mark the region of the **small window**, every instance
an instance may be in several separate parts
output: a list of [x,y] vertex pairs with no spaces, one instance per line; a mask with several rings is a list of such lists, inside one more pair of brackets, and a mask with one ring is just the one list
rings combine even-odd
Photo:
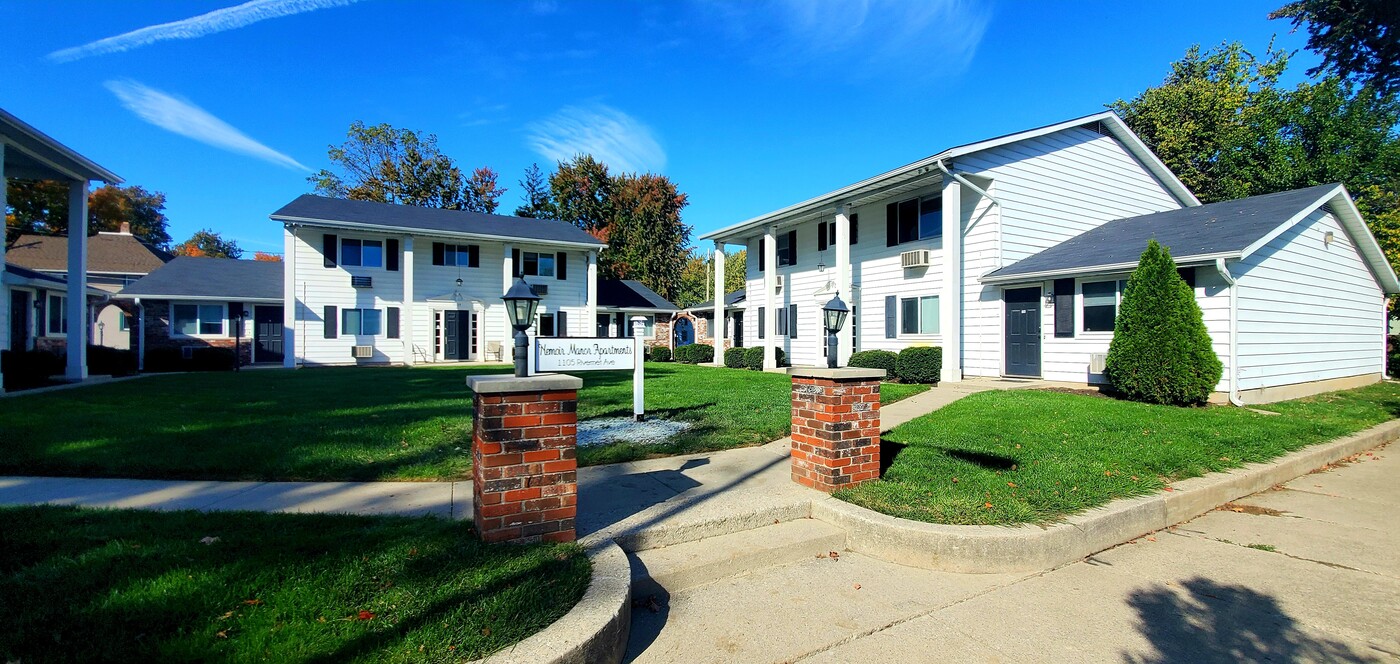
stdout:
[[51,336],[56,336],[66,334],[68,330],[66,304],[67,296],[49,295],[47,307],[47,333]]
[[792,236],[787,233],[781,233],[776,236],[776,252],[779,266],[786,266],[791,265],[792,247],[791,249]]
[[1104,281],[1084,283],[1082,287],[1084,331],[1089,332],[1113,332],[1118,300],[1119,281]]
[[940,330],[940,319],[939,296],[921,296],[923,297],[905,298],[901,299],[901,333],[909,335],[922,334],[927,335],[938,334]]
[[555,314],[549,313],[541,313],[538,318],[537,331],[537,336],[546,337],[556,337]]
[[381,311],[377,309],[343,309],[341,315],[342,333],[346,335],[374,336],[382,334],[382,320]]
[[171,310],[171,329],[174,334],[187,336],[224,335],[224,306],[216,304],[174,304]]
[[942,204],[941,197],[927,198],[920,201],[919,216],[919,239],[925,239],[942,237]]
[[131,314],[121,313],[118,316],[118,330],[123,332],[131,330],[132,318]]
[[384,253],[383,248],[383,242],[379,240],[363,240],[346,238],[341,240],[341,256],[340,263],[345,266],[378,268],[383,266]]
[[942,237],[942,204],[941,195],[920,199],[911,199],[887,205],[887,215],[891,224],[892,241],[897,244]]
[[551,277],[555,276],[555,255],[548,253],[524,252],[523,257],[523,274],[527,276],[532,276]]

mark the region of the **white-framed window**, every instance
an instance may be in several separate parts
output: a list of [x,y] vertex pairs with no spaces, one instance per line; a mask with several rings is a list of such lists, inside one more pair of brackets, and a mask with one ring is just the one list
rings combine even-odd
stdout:
[[131,330],[132,321],[132,317],[130,314],[123,312],[119,312],[117,317],[118,323],[118,331],[125,332]]
[[1107,281],[1085,282],[1081,283],[1081,315],[1083,332],[1113,332],[1118,308],[1120,304],[1124,282],[1116,279]]
[[900,333],[906,335],[931,335],[940,333],[940,316],[939,295],[901,298]]
[[528,252],[524,252],[523,257],[523,275],[530,276],[551,277],[555,276],[555,255],[550,253]]
[[537,336],[546,337],[553,337],[557,336],[556,321],[556,316],[552,313],[541,313],[538,315],[537,328]]
[[341,329],[343,334],[361,336],[376,336],[382,334],[382,311],[378,309],[343,309],[341,313]]
[[899,244],[942,237],[942,204],[941,195],[913,199],[887,204],[887,217],[894,221],[897,232],[897,240]]
[[47,336],[57,336],[64,335],[68,332],[67,306],[67,296],[50,294],[47,298],[46,325]]
[[171,304],[171,323],[170,328],[171,336],[224,336],[225,304]]
[[341,239],[341,258],[340,262],[342,266],[379,268],[383,267],[384,255],[383,241],[379,240],[367,240],[345,238]]

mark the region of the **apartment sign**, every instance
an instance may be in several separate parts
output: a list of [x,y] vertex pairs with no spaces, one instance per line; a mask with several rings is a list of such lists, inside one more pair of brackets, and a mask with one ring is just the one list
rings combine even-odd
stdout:
[[535,372],[543,373],[600,370],[630,370],[636,367],[636,349],[639,342],[636,338],[552,338],[536,337],[536,354],[534,366]]

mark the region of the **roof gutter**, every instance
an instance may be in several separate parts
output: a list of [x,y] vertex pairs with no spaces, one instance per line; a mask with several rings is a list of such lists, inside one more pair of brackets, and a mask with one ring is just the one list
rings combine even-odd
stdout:
[[[1005,210],[1001,202],[984,189],[976,185],[961,175],[950,170],[945,164],[944,158],[938,158],[935,163],[942,173],[977,193],[988,200],[1000,210]],[[994,233],[995,243],[994,253],[996,269],[1002,268],[1002,232]],[[970,234],[972,230],[983,217],[977,215],[963,232],[964,236]]]
[[1230,273],[1226,265],[1226,258],[1216,258],[1215,265],[1217,271],[1228,286],[1229,302],[1229,321],[1228,333],[1229,361],[1230,367],[1228,397],[1231,404],[1238,407],[1244,406],[1238,392],[1239,372],[1237,361],[1237,320],[1238,316],[1237,297],[1237,281]]
[[590,243],[561,240],[546,240],[535,238],[434,230],[376,224],[367,224],[345,221],[295,217],[274,214],[270,216],[272,220],[295,226],[315,226],[348,230],[361,230],[380,233],[391,232],[413,235],[454,239],[472,239],[513,243],[527,243],[563,246],[583,249],[600,250],[607,248],[607,244],[599,242]]
[[[990,285],[1022,283],[1046,280],[1061,277],[1084,277],[1126,272],[1130,272],[1138,266],[1138,261],[1120,263],[1026,273],[1002,275],[1003,276],[988,275],[981,278],[981,283]],[[1217,260],[1240,258],[1238,251],[1224,253],[1189,256],[1176,260],[1176,264],[1180,267],[1210,265]]]

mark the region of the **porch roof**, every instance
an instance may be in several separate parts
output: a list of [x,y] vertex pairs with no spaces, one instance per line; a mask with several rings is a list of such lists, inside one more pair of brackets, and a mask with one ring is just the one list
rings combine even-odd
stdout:
[[3,168],[4,178],[79,181],[100,181],[110,184],[118,184],[123,181],[119,176],[64,145],[4,110],[0,108],[0,140],[5,146]]
[[125,288],[114,296],[121,299],[202,300],[218,300],[272,302],[283,302],[284,267],[282,263],[218,258],[181,256],[160,267]]
[[679,311],[679,307],[664,298],[640,282],[633,280],[598,280],[598,308],[620,310],[643,310],[663,312]]

